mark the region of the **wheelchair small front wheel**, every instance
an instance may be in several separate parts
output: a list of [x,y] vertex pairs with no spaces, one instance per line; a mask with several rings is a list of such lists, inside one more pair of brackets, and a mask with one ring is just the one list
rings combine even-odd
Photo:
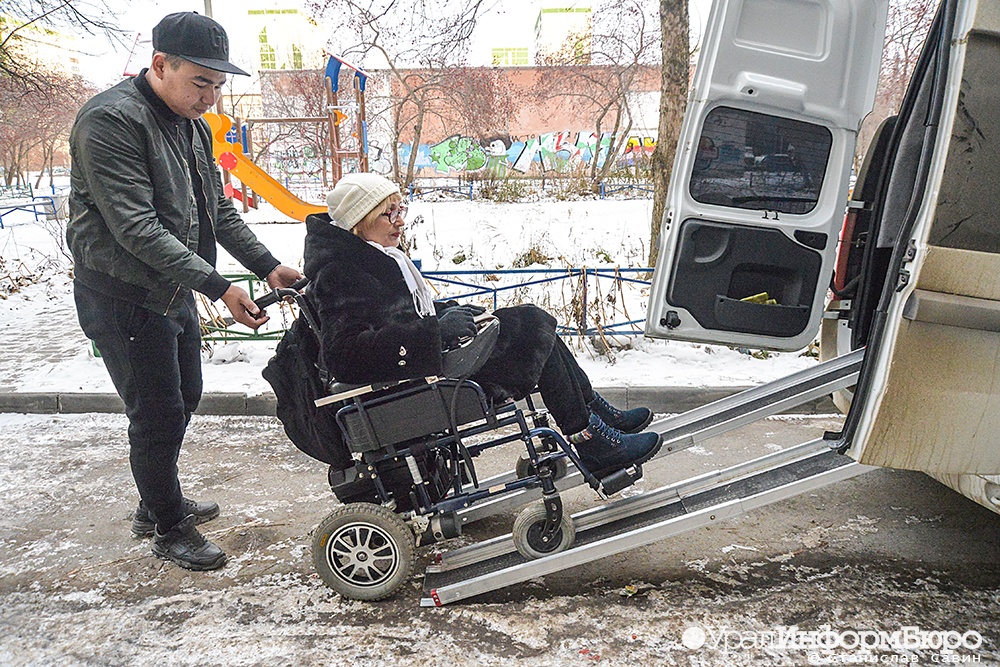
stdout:
[[339,508],[326,517],[317,528],[312,545],[314,566],[326,585],[346,598],[368,601],[379,600],[390,596],[410,577],[414,563],[414,535],[400,517],[382,506],[366,503],[350,503]]
[[529,559],[536,559],[566,550],[573,544],[575,537],[575,527],[571,518],[568,513],[563,513],[559,527],[547,542],[543,539],[543,533],[546,520],[546,512],[544,504],[531,504],[517,516],[513,525],[512,538],[517,551]]

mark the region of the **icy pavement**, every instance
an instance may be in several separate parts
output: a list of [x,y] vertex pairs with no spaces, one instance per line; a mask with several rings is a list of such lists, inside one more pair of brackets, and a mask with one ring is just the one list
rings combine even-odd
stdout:
[[[899,631],[903,628],[980,634],[982,645],[947,655],[935,649],[878,650],[884,664],[939,664],[942,658],[975,659],[980,665],[1000,665],[998,606],[1000,526],[996,516],[920,474],[882,470],[672,539],[439,610],[418,608],[420,575],[433,549],[422,548],[412,584],[381,604],[344,601],[323,586],[311,567],[310,531],[334,507],[323,466],[290,447],[275,419],[195,416],[181,460],[182,482],[188,495],[220,501],[223,516],[202,527],[231,557],[218,573],[189,573],[150,556],[149,541],[129,537],[129,515],[135,503],[124,441],[125,419],[117,415],[0,415],[0,486],[6,508],[0,523],[0,664],[7,665],[353,666],[634,665],[732,666],[838,664],[860,653],[842,648],[830,653],[777,649],[766,643],[767,632],[792,625],[804,631]],[[769,451],[811,438],[836,424],[827,418],[773,418],[711,443],[701,454],[681,453],[653,463],[645,485],[692,474],[754,450]],[[471,525],[462,543],[508,530],[512,516],[500,516]],[[567,499],[574,510],[598,502],[581,492]]]

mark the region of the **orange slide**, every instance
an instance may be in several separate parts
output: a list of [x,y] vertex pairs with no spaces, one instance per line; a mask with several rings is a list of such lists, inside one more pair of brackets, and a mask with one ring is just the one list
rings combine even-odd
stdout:
[[212,129],[214,157],[222,167],[237,177],[240,181],[281,212],[298,221],[304,221],[307,215],[327,212],[327,207],[307,203],[290,192],[254,162],[245,156],[241,145],[230,143],[225,136],[233,127],[233,120],[226,115],[207,113],[203,116]]

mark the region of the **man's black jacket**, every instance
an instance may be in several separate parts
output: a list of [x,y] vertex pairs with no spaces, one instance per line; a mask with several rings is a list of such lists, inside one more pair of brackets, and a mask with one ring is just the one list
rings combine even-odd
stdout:
[[[122,82],[90,99],[79,111],[69,140],[72,160],[70,207],[67,241],[74,259],[76,278],[95,289],[166,315],[187,289],[199,291],[214,300],[220,298],[230,284],[214,270],[215,240],[246,267],[263,279],[279,263],[248,228],[222,190],[221,179],[213,158],[210,128],[204,119],[190,120],[173,113],[149,86],[144,73]],[[211,226],[210,230],[201,229],[203,216]],[[208,240],[210,247],[199,248],[199,240]],[[199,199],[204,210],[200,216]]]

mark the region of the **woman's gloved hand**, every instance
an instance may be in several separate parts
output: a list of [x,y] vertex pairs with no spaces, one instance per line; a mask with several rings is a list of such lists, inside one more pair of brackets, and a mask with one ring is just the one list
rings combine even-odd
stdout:
[[485,307],[474,304],[463,304],[456,307],[465,310],[472,314],[474,316],[478,316],[486,312],[487,309]]
[[461,306],[446,310],[439,318],[439,323],[441,339],[446,349],[455,347],[461,338],[475,336],[477,332],[473,314]]

